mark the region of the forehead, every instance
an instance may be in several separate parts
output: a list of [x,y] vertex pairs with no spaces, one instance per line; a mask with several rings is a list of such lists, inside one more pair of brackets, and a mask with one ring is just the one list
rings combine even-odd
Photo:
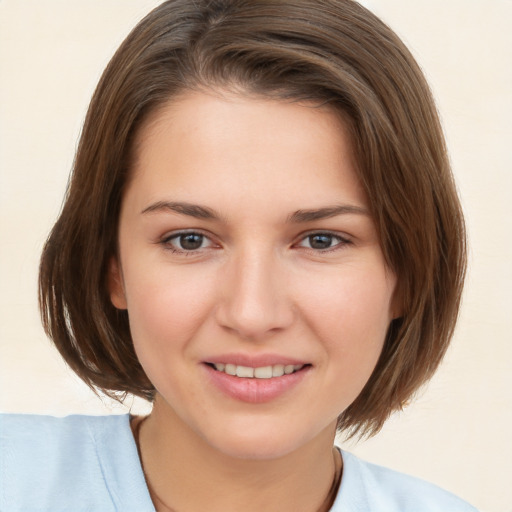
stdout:
[[169,102],[152,114],[139,130],[136,140],[133,173],[129,189],[137,189],[139,196],[154,199],[160,194],[180,195],[180,200],[206,200],[216,194],[233,204],[248,197],[258,196],[270,205],[277,201],[284,205],[299,198],[315,207],[317,203],[349,201],[364,204],[365,198],[355,171],[355,161],[348,129],[340,115],[332,109],[311,104],[275,100],[225,92],[208,93],[188,92]]

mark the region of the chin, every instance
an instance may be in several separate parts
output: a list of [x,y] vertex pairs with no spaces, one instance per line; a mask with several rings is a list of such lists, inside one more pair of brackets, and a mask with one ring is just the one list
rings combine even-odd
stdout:
[[229,457],[239,459],[264,460],[275,460],[286,456],[293,452],[301,449],[319,437],[328,437],[331,444],[334,440],[335,428],[327,429],[323,432],[298,432],[294,430],[292,421],[288,419],[277,425],[273,422],[268,423],[254,420],[250,425],[244,424],[232,425],[231,428],[224,426],[217,432],[210,430],[206,436],[205,440],[211,447]]
[[283,443],[281,439],[273,439],[269,440],[268,437],[256,436],[253,438],[245,436],[238,436],[235,438],[231,438],[222,442],[214,442],[216,443],[212,446],[225,455],[231,458],[246,460],[275,460],[284,457],[299,447],[293,443]]

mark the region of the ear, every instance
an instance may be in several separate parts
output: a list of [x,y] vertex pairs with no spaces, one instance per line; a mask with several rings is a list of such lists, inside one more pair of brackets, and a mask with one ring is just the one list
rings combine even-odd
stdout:
[[127,304],[122,273],[117,257],[112,257],[109,262],[109,266],[107,280],[108,289],[110,294],[110,299],[112,303],[117,309],[126,310],[127,308]]

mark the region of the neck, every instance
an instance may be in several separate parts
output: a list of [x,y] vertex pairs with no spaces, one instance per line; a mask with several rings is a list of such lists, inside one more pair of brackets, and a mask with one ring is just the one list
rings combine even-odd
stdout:
[[163,411],[157,402],[152,413],[142,424],[138,435],[142,461],[149,488],[158,511],[192,512],[206,510],[213,512],[226,512],[235,511],[254,512],[264,510],[268,512],[326,512],[331,505],[330,500],[326,503],[336,470],[336,457],[333,452],[334,429],[303,445],[293,452],[273,458],[236,458],[221,452],[207,443],[169,411]]

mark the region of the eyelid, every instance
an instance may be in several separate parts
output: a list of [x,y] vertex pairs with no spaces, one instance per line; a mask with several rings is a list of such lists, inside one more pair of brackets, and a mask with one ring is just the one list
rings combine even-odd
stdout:
[[211,235],[205,232],[201,229],[195,228],[188,228],[184,229],[180,229],[168,232],[167,232],[158,239],[158,242],[162,242],[170,240],[178,237],[181,235],[193,234],[197,234],[205,237],[211,239]]
[[[215,241],[213,235],[210,233],[198,228],[188,228],[169,232],[160,237],[156,242],[172,252],[190,255],[197,254],[205,250],[213,248],[219,248],[220,244]],[[353,238],[349,235],[334,231],[317,229],[301,233],[292,244],[292,248],[299,248],[316,253],[326,253],[342,249],[348,245],[353,244]],[[192,250],[181,249],[171,245],[171,241],[179,238],[179,237],[188,234],[196,234],[202,236],[209,242],[208,246]],[[318,249],[299,245],[309,237],[316,235],[326,235],[338,240],[338,243],[325,249]]]
[[[175,253],[187,254],[188,255],[197,254],[204,250],[219,247],[219,245],[213,239],[212,235],[200,229],[188,228],[190,229],[182,229],[166,233],[157,240],[157,244],[164,246],[168,250]],[[197,234],[209,241],[209,245],[195,250],[187,250],[178,248],[171,245],[171,241],[178,239],[181,236],[187,235],[188,234]]]
[[[352,237],[346,234],[334,231],[317,229],[318,230],[313,230],[300,234],[293,246],[302,248],[306,250],[312,251],[316,253],[325,253],[341,249],[348,245],[354,244],[353,243]],[[309,247],[304,247],[299,244],[304,241],[309,237],[316,235],[325,235],[330,236],[340,241],[331,247],[324,249],[316,249]]]

